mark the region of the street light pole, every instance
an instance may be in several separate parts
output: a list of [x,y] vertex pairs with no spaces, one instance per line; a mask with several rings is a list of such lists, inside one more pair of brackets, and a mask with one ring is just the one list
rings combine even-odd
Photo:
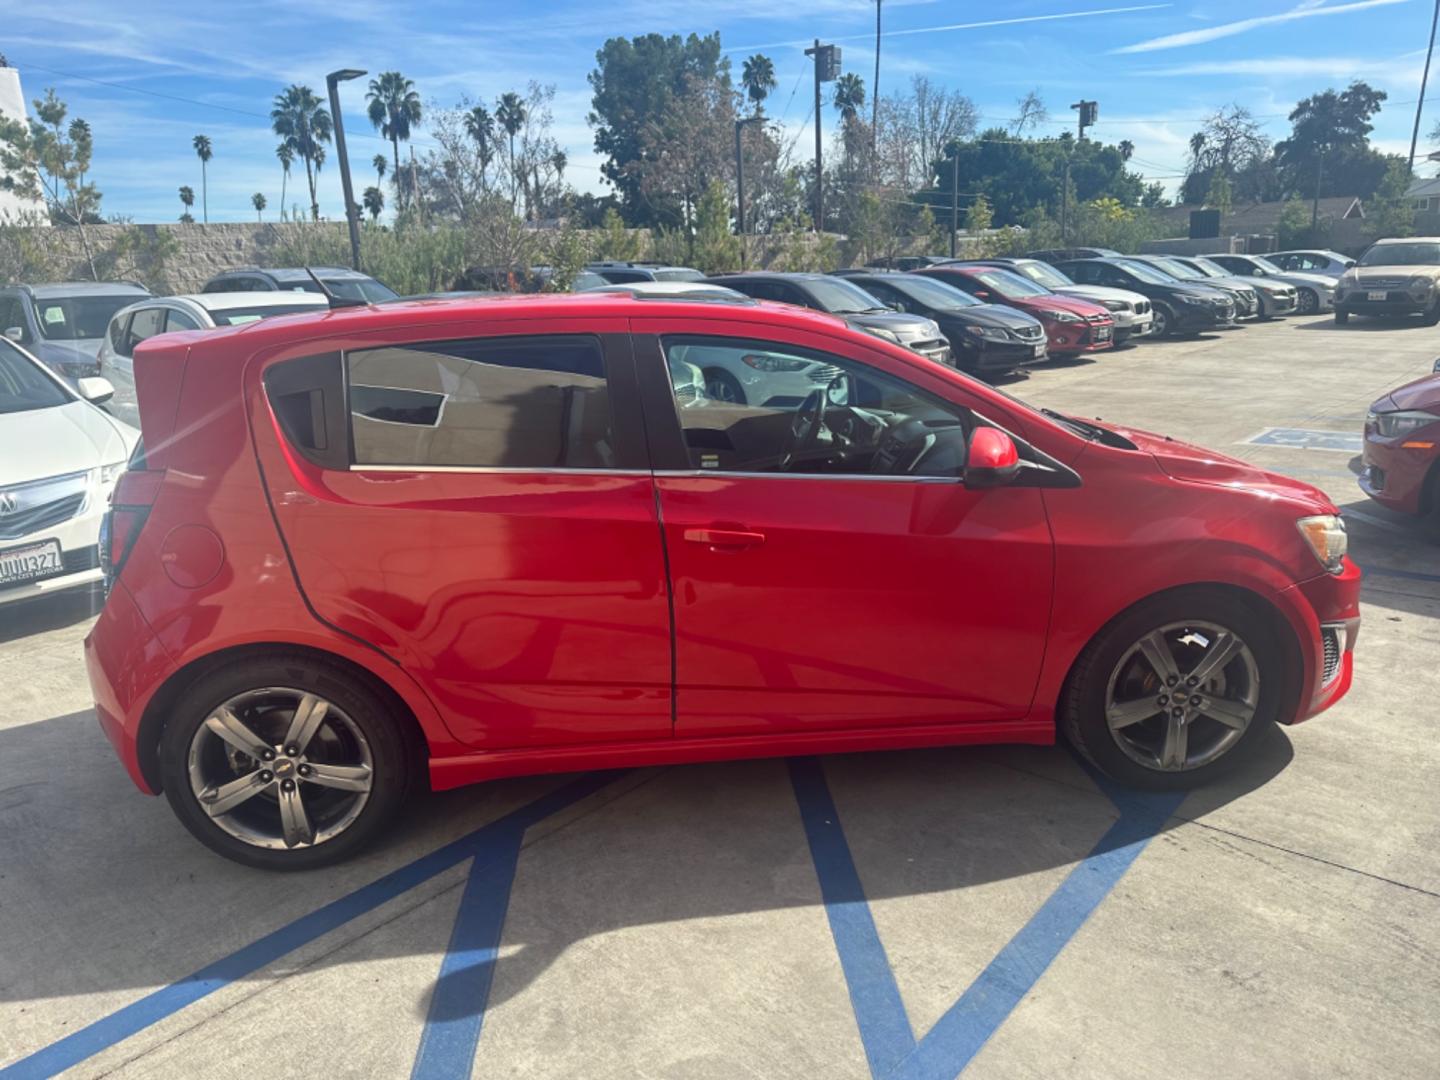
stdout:
[[841,58],[841,49],[834,45],[822,45],[816,37],[813,48],[805,49],[805,55],[813,58],[814,68],[815,175],[814,230],[817,234],[823,230],[823,187],[821,83],[835,80],[839,74]]
[[734,123],[735,133],[735,151],[737,182],[737,231],[740,240],[741,270],[746,269],[746,251],[745,196],[742,145],[741,137],[743,127],[749,123],[763,122],[763,118],[759,116],[736,118]]
[[357,271],[361,270],[359,224],[359,208],[354,202],[352,185],[338,93],[338,82],[356,79],[365,75],[365,71],[354,69],[342,69],[326,75],[326,80],[335,136],[352,257],[352,266]]

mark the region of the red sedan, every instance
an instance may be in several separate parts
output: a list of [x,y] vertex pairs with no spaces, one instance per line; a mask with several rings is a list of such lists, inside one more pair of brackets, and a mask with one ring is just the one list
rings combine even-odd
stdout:
[[1368,496],[1393,509],[1425,518],[1433,531],[1440,534],[1440,361],[1436,373],[1408,383],[1375,401],[1369,408],[1364,431],[1363,470],[1359,484]]
[[1008,305],[1041,320],[1047,334],[1049,354],[1053,357],[1073,356],[1112,348],[1114,344],[1114,319],[1108,309],[1098,303],[1057,293],[1014,272],[989,265],[969,264],[941,264],[912,272],[935,278],[961,289],[983,302]]
[[[336,861],[375,837],[415,782],[437,789],[517,774],[807,753],[1002,742],[1046,744],[1062,733],[1099,767],[1127,784],[1176,789],[1204,782],[1247,758],[1264,726],[1302,720],[1333,704],[1350,686],[1360,584],[1335,507],[1318,489],[1170,439],[1043,412],[827,315],[784,305],[587,295],[398,302],[150,339],[134,357],[144,443],[117,484],[104,543],[111,592],[85,648],[100,723],[140,790],[165,794],[188,829],[219,853],[252,865],[290,869]],[[809,371],[814,387],[801,399],[758,393],[760,405],[713,401],[695,392],[694,351],[726,351],[779,379]]]

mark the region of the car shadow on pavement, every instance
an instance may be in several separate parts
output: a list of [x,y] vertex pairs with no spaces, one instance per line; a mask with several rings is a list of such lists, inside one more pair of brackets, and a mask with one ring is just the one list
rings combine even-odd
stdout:
[[1339,333],[1355,331],[1378,332],[1399,329],[1436,329],[1426,326],[1418,317],[1395,316],[1391,317],[1375,316],[1353,317],[1345,324],[1336,324],[1332,317],[1315,318],[1303,323],[1296,324],[1291,328],[1299,330],[1326,330]]
[[95,589],[79,589],[52,596],[41,596],[0,606],[0,644],[69,626],[96,617],[105,602],[98,585]]
[[[413,799],[400,823],[375,848],[340,866],[302,874],[269,874],[230,863],[201,846],[176,822],[163,798],[147,798],[134,791],[89,710],[0,731],[0,952],[0,1002],[28,1002],[153,988],[174,982],[553,790],[569,776],[499,781]],[[559,828],[531,828],[505,922],[506,950],[490,1000],[500,1002],[522,991],[578,942],[633,927],[745,916],[820,905],[816,874],[785,761],[769,760],[643,770],[611,784],[564,813]],[[955,893],[1001,881],[1048,889],[1094,849],[1121,812],[1070,754],[1060,748],[988,747],[839,755],[820,759],[869,901]],[[1191,795],[1161,831],[1243,798],[1282,771],[1293,755],[1287,735],[1275,728],[1260,735],[1245,766],[1216,785]],[[366,948],[370,955],[415,955],[406,935],[379,933]],[[448,940],[452,908],[433,903],[419,909],[445,921],[434,940]],[[353,950],[327,947],[314,966],[344,965]],[[431,893],[460,885],[446,878]]]

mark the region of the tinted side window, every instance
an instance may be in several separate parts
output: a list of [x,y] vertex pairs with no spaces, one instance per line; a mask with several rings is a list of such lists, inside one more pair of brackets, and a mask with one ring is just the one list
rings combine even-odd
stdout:
[[128,355],[126,344],[128,340],[127,331],[131,316],[127,315],[113,320],[110,327],[109,334],[110,345],[118,353]]
[[913,314],[921,313],[919,305],[903,294],[883,282],[873,281],[865,281],[862,287],[873,296],[887,304],[897,305],[900,310]]
[[595,338],[555,336],[481,339],[396,346],[352,352],[346,355],[354,458],[357,464],[518,468],[614,468],[615,443],[603,354]]
[[174,309],[167,309],[166,331],[189,330],[195,330],[200,328],[199,323],[187,313]]
[[640,282],[652,280],[651,275],[643,272],[614,270],[607,269],[598,272],[611,283],[620,284]]
[[28,344],[32,338],[25,318],[25,314],[22,302],[19,297],[12,295],[0,298],[0,331],[15,328],[20,328],[20,343]]
[[131,355],[137,345],[147,339],[163,332],[164,326],[165,308],[144,308],[134,313],[131,319],[127,339],[126,355]]

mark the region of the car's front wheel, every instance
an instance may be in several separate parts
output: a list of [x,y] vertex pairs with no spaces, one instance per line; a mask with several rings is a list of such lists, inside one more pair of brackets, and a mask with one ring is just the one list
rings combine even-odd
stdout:
[[1158,304],[1153,305],[1151,336],[1159,338],[1167,337],[1171,333],[1173,325],[1173,319],[1169,310]]
[[205,845],[235,861],[266,869],[308,869],[344,860],[370,841],[392,819],[408,787],[407,749],[392,712],[377,693],[339,666],[297,655],[244,661],[205,674],[181,695],[161,737],[160,760],[165,795],[182,823]]
[[1334,313],[1334,322],[1338,325],[1344,325],[1348,323],[1349,319],[1349,313],[1342,310],[1336,309]]
[[1064,734],[1095,766],[1124,783],[1154,789],[1181,789],[1203,784],[1240,763],[1259,732],[1277,717],[1284,678],[1284,654],[1267,620],[1242,600],[1201,589],[1184,589],[1143,602],[1108,625],[1083,652],[1069,682],[1060,715]]
[[1315,314],[1319,308],[1319,298],[1318,293],[1310,289],[1301,289],[1298,298],[1298,313],[1305,315]]

